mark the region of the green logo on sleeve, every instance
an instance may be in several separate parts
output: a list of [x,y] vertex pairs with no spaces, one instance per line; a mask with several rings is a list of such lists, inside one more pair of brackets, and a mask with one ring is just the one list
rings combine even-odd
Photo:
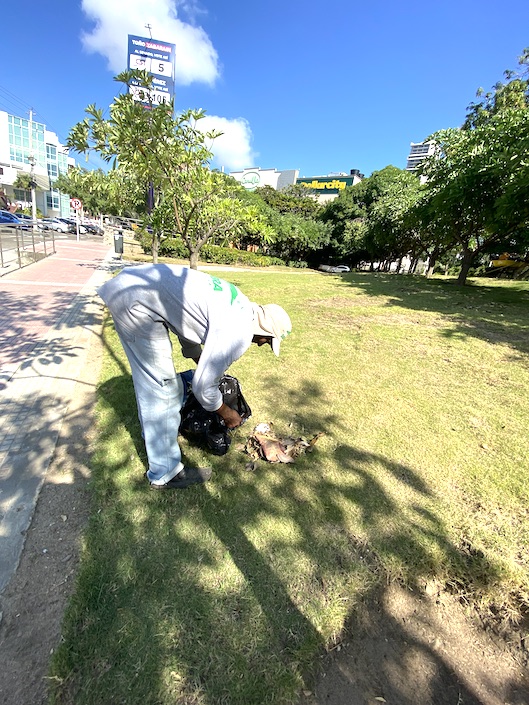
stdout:
[[221,279],[213,275],[211,278],[212,279],[214,291],[224,291],[224,285],[227,284],[231,292],[231,304],[237,298],[239,291],[236,286]]
[[237,288],[234,284],[229,283],[229,285],[231,292],[231,304],[235,300],[239,292]]
[[214,291],[223,291],[222,281],[220,278],[216,277],[211,277],[212,281],[213,281]]

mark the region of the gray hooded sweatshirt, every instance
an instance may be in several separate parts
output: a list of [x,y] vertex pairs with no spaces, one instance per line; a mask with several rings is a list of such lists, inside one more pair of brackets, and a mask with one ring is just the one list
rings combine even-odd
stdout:
[[159,264],[147,264],[125,268],[97,291],[111,312],[118,333],[126,339],[164,337],[170,329],[178,338],[185,358],[200,358],[193,380],[193,392],[200,404],[208,411],[216,411],[222,405],[222,396],[218,388],[219,380],[231,364],[243,355],[252,342],[253,334],[254,304],[235,286],[217,277],[182,266]]

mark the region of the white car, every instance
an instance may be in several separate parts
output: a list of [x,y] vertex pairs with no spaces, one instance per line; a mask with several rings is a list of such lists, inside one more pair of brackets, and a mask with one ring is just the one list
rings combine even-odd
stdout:
[[81,223],[77,223],[76,219],[68,218],[60,218],[70,226],[69,232],[75,234],[77,231],[77,226],[79,229],[79,234],[86,234],[87,230]]
[[50,220],[50,224],[51,228],[55,231],[65,233],[69,232],[70,228],[69,224],[62,219],[57,217]]
[[[56,217],[51,220],[53,229],[59,232],[66,233],[77,233],[77,225],[75,220],[67,218]],[[79,234],[85,234],[87,231],[83,225],[79,224]]]
[[351,272],[350,268],[346,265],[339,265],[335,266],[331,265],[320,265],[318,270],[324,271],[330,273],[340,273]]

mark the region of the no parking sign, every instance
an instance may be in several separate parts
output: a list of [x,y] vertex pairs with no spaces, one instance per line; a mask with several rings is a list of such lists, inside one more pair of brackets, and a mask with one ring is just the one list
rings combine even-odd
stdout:
[[70,200],[70,204],[72,208],[72,209],[76,210],[76,211],[81,209],[82,207],[82,203],[79,199],[73,198],[71,199]]

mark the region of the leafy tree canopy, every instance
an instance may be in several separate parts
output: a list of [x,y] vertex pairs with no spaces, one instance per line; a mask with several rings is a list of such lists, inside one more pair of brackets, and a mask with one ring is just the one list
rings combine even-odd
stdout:
[[438,131],[430,137],[437,145],[437,153],[424,162],[422,173],[427,179],[426,187],[432,220],[447,239],[460,246],[463,256],[459,284],[465,283],[469,268],[476,256],[506,241],[515,242],[520,249],[528,247],[529,209],[526,194],[529,187],[529,163],[526,156],[529,149],[529,109],[527,64],[529,53],[526,49],[520,60],[521,72],[517,74],[506,71],[507,83],[498,83],[492,92],[484,96],[479,103],[471,104],[463,127]]
[[[181,236],[189,252],[191,267],[196,268],[200,249],[209,238],[222,237],[253,217],[237,197],[235,182],[224,175],[210,170],[211,144],[220,133],[214,131],[206,132],[199,129],[199,122],[205,115],[204,110],[190,110],[174,115],[172,103],[156,105],[150,102],[147,107],[133,99],[131,93],[127,92],[116,97],[110,108],[110,118],[105,118],[102,110],[93,105],[87,106],[85,119],[72,128],[68,140],[68,146],[82,154],[94,150],[106,161],[114,163],[125,177],[143,192],[148,204],[146,221],[153,230],[153,260],[157,261],[160,239],[169,236]],[[114,78],[129,88],[133,81],[139,82],[144,98],[149,102],[152,88],[152,78],[146,71],[125,71]]]

